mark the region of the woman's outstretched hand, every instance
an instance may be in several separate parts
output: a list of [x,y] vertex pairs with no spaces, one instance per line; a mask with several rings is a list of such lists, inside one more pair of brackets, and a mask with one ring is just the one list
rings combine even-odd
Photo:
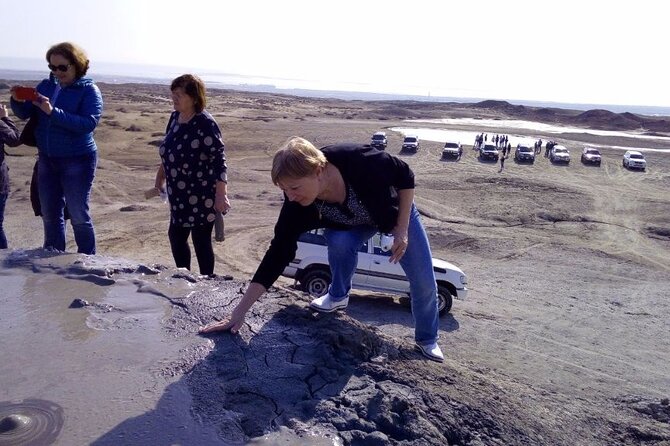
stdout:
[[244,317],[236,318],[232,315],[227,315],[220,321],[215,321],[208,324],[199,328],[198,333],[202,334],[215,332],[222,331],[229,331],[234,334],[238,332],[244,322]]

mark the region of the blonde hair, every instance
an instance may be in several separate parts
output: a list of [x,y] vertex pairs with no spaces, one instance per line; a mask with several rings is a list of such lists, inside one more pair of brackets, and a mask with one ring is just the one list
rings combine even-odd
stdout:
[[271,176],[273,182],[276,186],[283,178],[303,178],[314,174],[318,168],[322,168],[326,166],[327,162],[325,155],[310,142],[302,137],[292,137],[280,147],[274,155]]

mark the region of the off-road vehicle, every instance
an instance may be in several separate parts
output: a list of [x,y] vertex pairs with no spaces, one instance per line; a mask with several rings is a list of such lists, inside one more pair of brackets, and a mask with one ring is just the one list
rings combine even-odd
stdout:
[[[401,265],[389,262],[390,251],[384,252],[380,246],[381,235],[377,233],[363,245],[358,254],[358,265],[352,281],[352,288],[394,294],[400,294],[407,298],[409,297],[409,283]],[[321,296],[327,292],[331,281],[331,275],[328,260],[327,245],[322,229],[305,232],[300,236],[295,259],[286,267],[282,274],[287,277],[294,278],[299,288],[315,296]],[[454,299],[465,300],[467,295],[467,277],[461,269],[448,262],[433,258],[433,265],[438,291],[438,309],[441,316],[450,311]]]

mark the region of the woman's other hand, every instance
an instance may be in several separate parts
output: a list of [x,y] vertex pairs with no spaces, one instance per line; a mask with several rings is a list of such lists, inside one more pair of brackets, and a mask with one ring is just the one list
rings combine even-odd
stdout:
[[391,248],[392,255],[390,256],[389,261],[394,263],[398,263],[405,253],[408,245],[408,233],[407,229],[397,226],[392,230],[392,234],[394,237],[394,242]]
[[0,118],[4,118],[8,117],[8,114],[6,106],[4,104],[0,104]]
[[229,200],[227,194],[223,194],[217,193],[215,197],[215,202],[214,207],[217,212],[221,212],[222,214],[226,214],[231,207],[230,201]]
[[33,101],[33,105],[34,105],[42,110],[45,114],[50,115],[51,115],[52,111],[53,111],[53,107],[50,102],[49,98],[38,93],[37,92],[38,98],[36,101]]

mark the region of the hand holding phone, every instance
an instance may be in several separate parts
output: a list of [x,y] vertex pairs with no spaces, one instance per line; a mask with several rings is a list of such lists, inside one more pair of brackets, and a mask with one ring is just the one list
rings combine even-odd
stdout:
[[36,101],[38,98],[38,96],[35,88],[29,87],[17,86],[12,89],[13,96],[16,100],[25,101]]

